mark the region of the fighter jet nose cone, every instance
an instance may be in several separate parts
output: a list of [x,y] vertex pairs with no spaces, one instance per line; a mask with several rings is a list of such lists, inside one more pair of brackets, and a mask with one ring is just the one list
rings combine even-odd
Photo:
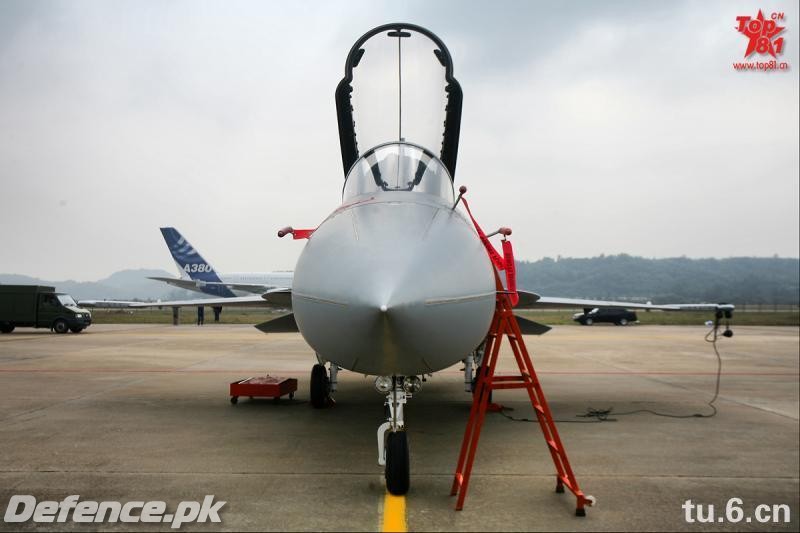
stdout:
[[303,251],[295,269],[292,299],[294,315],[301,333],[312,348],[324,358],[344,368],[371,375],[415,375],[445,368],[464,358],[482,341],[488,331],[494,309],[495,289],[493,270],[485,250],[469,224],[450,210],[421,203],[393,201],[366,204],[344,210],[321,225]]

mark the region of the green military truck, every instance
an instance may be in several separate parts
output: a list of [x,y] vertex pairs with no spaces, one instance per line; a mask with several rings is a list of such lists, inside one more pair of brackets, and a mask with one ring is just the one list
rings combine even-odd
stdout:
[[76,333],[80,332],[91,324],[91,315],[88,310],[80,308],[71,296],[61,293],[56,293],[54,287],[31,285],[0,285],[0,333],[11,333],[17,326],[24,327],[49,328],[57,333],[65,333],[69,331]]

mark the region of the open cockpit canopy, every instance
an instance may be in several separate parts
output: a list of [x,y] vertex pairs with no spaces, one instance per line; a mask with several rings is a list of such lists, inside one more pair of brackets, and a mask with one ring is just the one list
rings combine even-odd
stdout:
[[462,94],[460,86],[452,74],[452,62],[449,52],[441,40],[430,31],[412,24],[396,23],[380,26],[369,31],[355,43],[347,57],[344,77],[335,90],[341,150],[345,177],[355,163],[370,151],[388,143],[397,143],[393,151],[409,151],[411,145],[424,148],[424,152],[441,161],[451,181],[455,173],[461,116]]

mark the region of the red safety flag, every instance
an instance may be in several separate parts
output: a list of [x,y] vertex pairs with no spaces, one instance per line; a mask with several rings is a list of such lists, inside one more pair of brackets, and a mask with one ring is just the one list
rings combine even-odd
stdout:
[[516,272],[512,246],[511,242],[506,239],[502,241],[503,256],[501,257],[475,219],[470,210],[467,200],[462,195],[461,200],[464,204],[466,210],[493,264],[498,271],[505,271],[507,285],[507,289],[510,293],[511,304],[514,306],[518,303],[519,297],[516,287]]
[[471,213],[467,200],[462,195],[461,199],[472,222],[494,266],[499,270],[505,270],[505,264],[503,259],[492,245],[488,238]]
[[502,241],[503,257],[505,264],[505,273],[507,284],[507,288],[510,293],[510,298],[512,306],[516,306],[519,300],[519,296],[517,292],[515,263],[514,258],[512,245],[511,241],[505,239]]

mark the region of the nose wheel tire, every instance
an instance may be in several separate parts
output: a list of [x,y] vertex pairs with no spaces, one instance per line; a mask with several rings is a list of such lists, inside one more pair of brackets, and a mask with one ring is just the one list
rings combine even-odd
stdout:
[[329,393],[330,385],[327,370],[324,365],[319,364],[315,364],[312,368],[310,383],[310,401],[313,407],[318,409],[327,407],[329,403]]
[[387,434],[385,475],[386,485],[389,492],[394,495],[403,495],[408,492],[410,484],[410,466],[409,451],[407,435],[406,431],[396,431]]

